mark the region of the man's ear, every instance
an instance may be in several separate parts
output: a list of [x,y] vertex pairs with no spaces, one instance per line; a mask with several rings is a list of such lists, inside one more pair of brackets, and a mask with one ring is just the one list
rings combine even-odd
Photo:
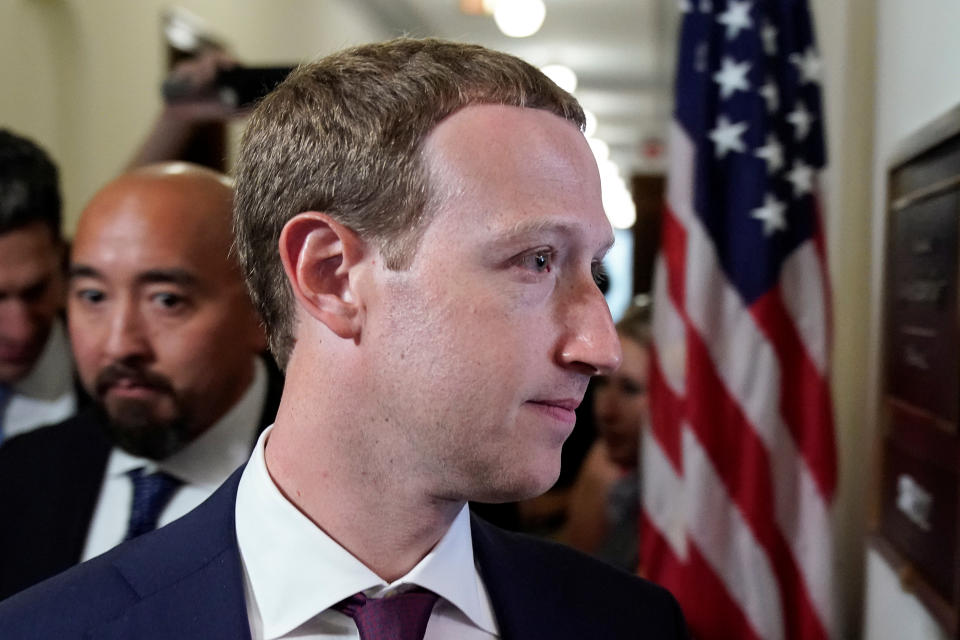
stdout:
[[339,337],[351,340],[359,336],[362,319],[359,305],[351,285],[349,276],[351,269],[359,263],[364,253],[364,242],[355,232],[321,212],[305,212],[296,215],[285,224],[279,239],[279,251],[286,275],[296,298],[305,311],[325,325]]

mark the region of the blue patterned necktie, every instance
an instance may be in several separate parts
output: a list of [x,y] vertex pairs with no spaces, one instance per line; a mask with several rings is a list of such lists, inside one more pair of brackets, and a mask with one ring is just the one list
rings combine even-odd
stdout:
[[2,443],[4,439],[4,421],[7,404],[11,398],[13,392],[11,386],[7,384],[0,383],[0,443]]
[[434,605],[439,598],[437,594],[421,588],[417,588],[400,594],[376,599],[366,597],[362,592],[350,597],[332,607],[355,620],[361,640],[422,640]]
[[124,541],[132,539],[155,529],[161,512],[182,482],[162,471],[158,471],[148,474],[144,473],[144,468],[140,467],[132,470],[127,473],[133,484],[133,496],[128,527]]

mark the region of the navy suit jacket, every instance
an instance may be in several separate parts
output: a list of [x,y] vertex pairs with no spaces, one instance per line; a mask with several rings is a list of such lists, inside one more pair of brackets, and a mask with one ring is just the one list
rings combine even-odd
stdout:
[[[55,425],[37,429],[11,439],[0,449],[0,589],[1,600],[79,563],[98,498],[112,445],[99,423],[105,418],[97,407],[91,404],[75,416]],[[282,376],[271,362],[266,360],[268,375],[267,394],[256,435],[274,421],[283,385]],[[256,440],[253,436],[250,444],[252,448]]]
[[[0,603],[0,639],[55,638],[65,640],[84,638],[145,640],[179,638],[238,640],[250,637],[245,601],[243,571],[235,534],[235,498],[240,475],[239,469],[210,499],[189,514],[167,526],[129,542]],[[686,639],[685,625],[676,601],[661,588],[558,545],[503,531],[473,516],[471,523],[475,556],[504,640],[619,638]]]

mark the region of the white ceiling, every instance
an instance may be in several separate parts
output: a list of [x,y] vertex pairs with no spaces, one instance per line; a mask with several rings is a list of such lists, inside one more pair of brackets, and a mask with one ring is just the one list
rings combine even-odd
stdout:
[[490,16],[467,15],[460,10],[460,0],[359,0],[391,33],[396,35],[433,36],[478,43],[514,54],[537,66],[554,63],[565,64],[577,73],[579,81],[576,93],[582,104],[598,117],[597,136],[610,144],[611,158],[619,165],[623,176],[633,172],[656,171],[662,169],[662,158],[653,158],[644,152],[644,140],[664,138],[671,106],[672,74],[678,16],[675,0],[545,0],[547,11],[544,23],[539,32],[527,38],[511,38],[501,34]]

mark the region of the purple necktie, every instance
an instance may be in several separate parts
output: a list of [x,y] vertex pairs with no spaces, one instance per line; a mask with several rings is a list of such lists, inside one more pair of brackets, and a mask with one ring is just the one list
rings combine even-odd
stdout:
[[374,599],[359,593],[340,602],[332,607],[355,620],[361,640],[422,640],[432,609],[439,596],[425,589],[418,588],[396,595]]

